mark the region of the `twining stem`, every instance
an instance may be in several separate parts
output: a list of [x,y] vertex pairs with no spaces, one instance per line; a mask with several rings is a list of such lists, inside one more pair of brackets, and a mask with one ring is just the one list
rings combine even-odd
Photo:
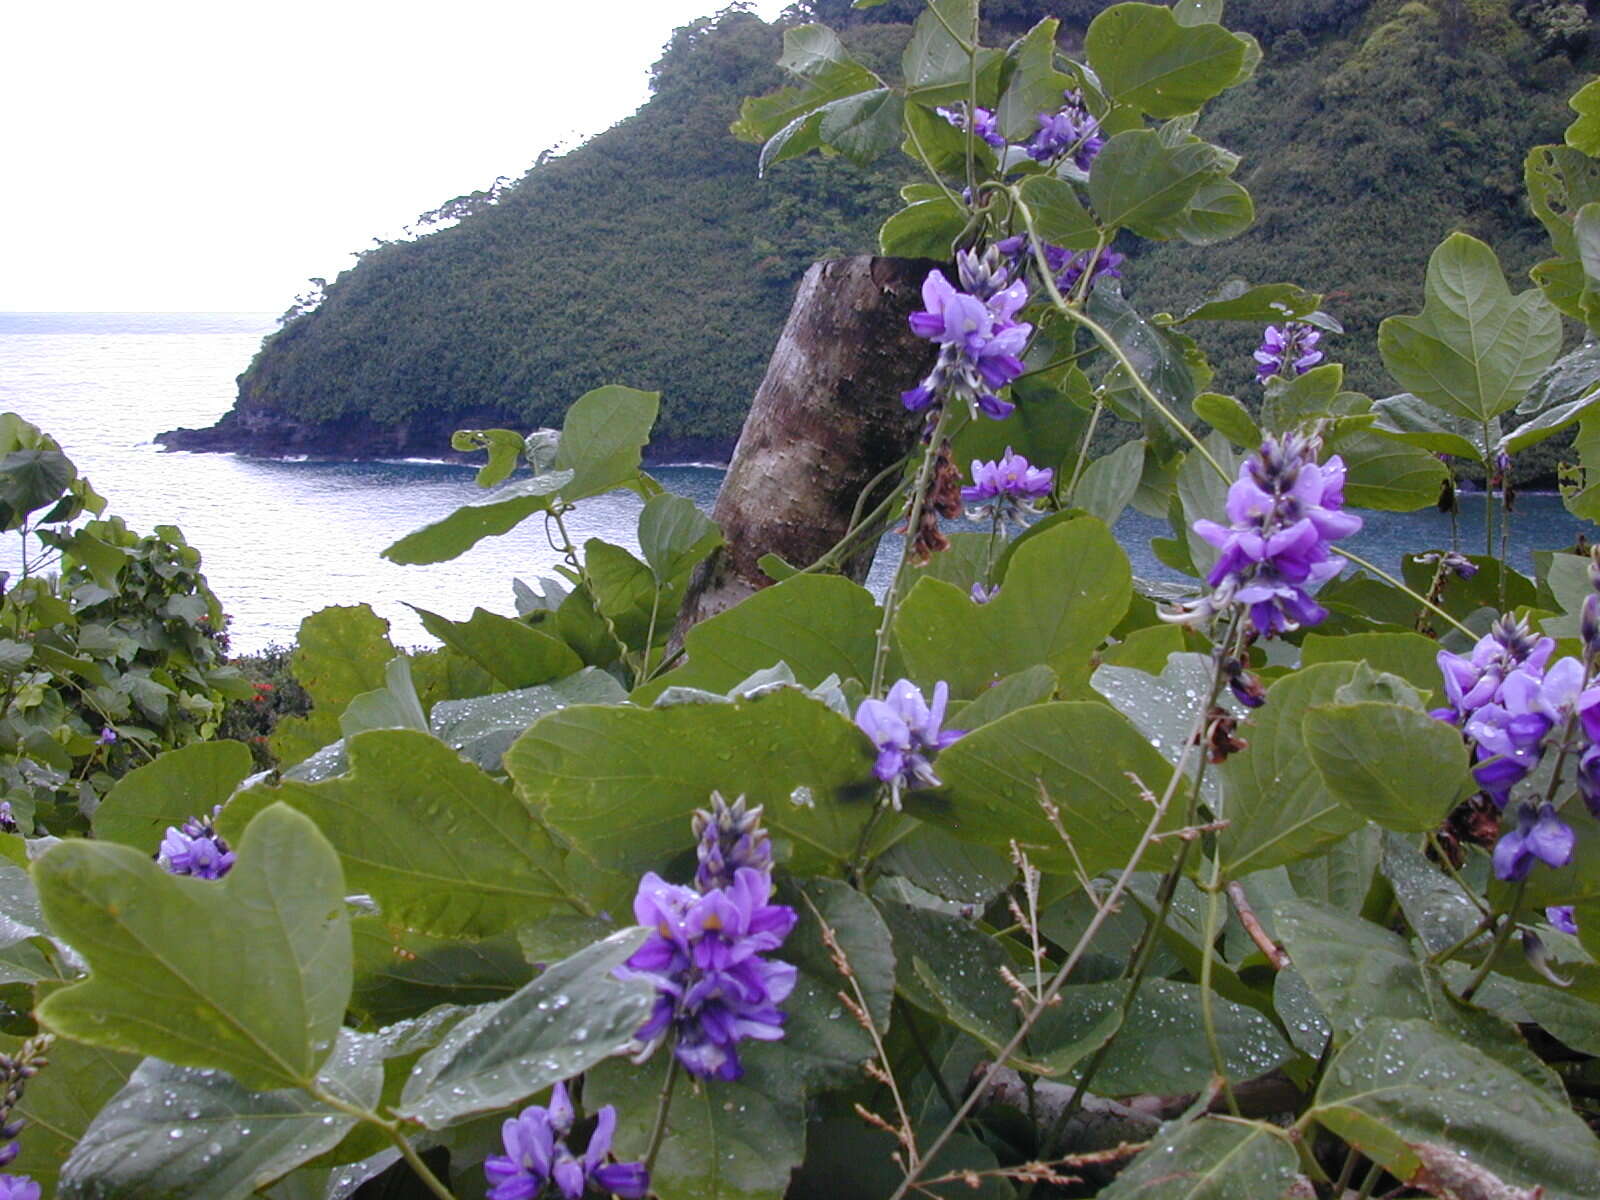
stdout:
[[1275,970],[1281,970],[1290,965],[1287,955],[1272,939],[1261,924],[1240,883],[1233,881],[1226,885],[1226,893],[1242,926]]
[[312,1097],[325,1105],[381,1130],[389,1138],[420,1181],[440,1200],[455,1200],[454,1195],[447,1185],[436,1176],[419,1154],[397,1121],[388,1120],[365,1108],[347,1101],[327,1091],[313,1081],[302,1086]]
[[[1175,764],[1167,787],[1156,801],[1151,818],[1123,869],[1067,957],[1044,990],[1039,1004],[1023,1018],[1015,1034],[998,1053],[980,1081],[971,1090],[940,1133],[924,1151],[922,1163],[932,1162],[972,1111],[1010,1059],[1024,1044],[1040,1016],[1050,1007],[1105,922],[1116,909],[1146,852],[1153,843],[1186,771],[1188,761],[1205,726],[1209,702],[1201,709],[1192,734]],[[889,1200],[902,1200],[917,1183],[923,1170],[919,1165],[910,1169]]]
[[1483,425],[1484,467],[1485,555],[1492,557],[1494,552],[1493,529],[1493,490],[1492,481],[1494,471],[1490,448],[1492,446],[1490,425],[1486,420]]
[[1070,506],[1075,500],[1075,492],[1086,466],[1087,458],[1098,422],[1104,409],[1104,401],[1098,396],[1082,441],[1072,475],[1064,495],[1065,502]]
[[868,695],[872,697],[881,697],[888,656],[890,636],[905,573],[913,553],[926,501],[927,490],[939,456],[945,432],[951,418],[949,409],[941,407],[914,482],[905,540],[900,560],[884,600],[882,620],[877,634],[872,675]]
[[655,1163],[664,1139],[667,1127],[669,1110],[679,1072],[679,1061],[674,1053],[669,1058],[667,1072],[658,1101],[658,1106],[644,1161],[646,1175],[653,1174]]
[[1520,907],[1527,883],[1525,877],[1517,883],[1512,895],[1511,902],[1487,954],[1459,996],[1463,1002],[1469,1001],[1487,978],[1496,960],[1517,927],[1516,915]]
[[1202,946],[1202,957],[1200,981],[1200,997],[1202,1024],[1213,1063],[1214,1072],[1221,1081],[1224,1096],[1233,1115],[1240,1116],[1240,1110],[1228,1075],[1226,1059],[1217,1033],[1212,979],[1216,954],[1216,942],[1221,933],[1224,894],[1221,885],[1220,861],[1213,856],[1207,911]]

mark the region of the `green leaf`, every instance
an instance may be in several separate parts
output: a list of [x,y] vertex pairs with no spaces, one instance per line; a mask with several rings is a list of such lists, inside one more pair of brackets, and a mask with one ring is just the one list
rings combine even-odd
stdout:
[[236,787],[253,770],[252,756],[243,742],[226,741],[198,742],[166,752],[118,780],[90,817],[95,838],[122,844],[153,856],[168,826],[180,826],[191,817],[210,817],[214,806],[225,803]]
[[1014,878],[1017,870],[1005,856],[988,848],[961,841],[933,826],[919,825],[876,860],[880,869],[902,877],[931,894],[956,903],[986,907]]
[[1426,858],[1411,839],[1392,833],[1384,833],[1380,842],[1382,871],[1410,927],[1429,954],[1437,953],[1468,938],[1479,925],[1482,914],[1474,899],[1459,882]]
[[891,215],[880,229],[878,240],[881,254],[892,257],[927,258],[943,261],[951,257],[953,244],[968,224],[968,215],[963,208],[947,197],[941,196],[935,199],[916,202]]
[[1333,701],[1336,691],[1350,681],[1356,669],[1353,664],[1329,663],[1310,667],[1281,678],[1268,688],[1266,702],[1239,731],[1249,744],[1246,750],[1229,758],[1221,768],[1229,800],[1223,815],[1230,823],[1218,836],[1218,852],[1228,878],[1237,878],[1268,867],[1291,863],[1343,838],[1366,822],[1328,790],[1305,752],[1301,723],[1308,708]]
[[1002,974],[1009,964],[1003,946],[972,923],[949,913],[903,903],[880,894],[875,901],[892,936],[896,980],[899,991],[910,1003],[949,1022],[983,1042],[992,1054],[1004,1046],[1015,1033],[1017,1012]]
[[[850,719],[793,687],[781,687],[724,703],[674,705],[662,708],[576,706],[541,718],[506,753],[505,764],[525,801],[563,838],[602,866],[631,875],[658,868],[692,844],[688,818],[716,791],[766,805],[766,823],[776,836],[793,844],[793,870],[841,864],[853,858],[876,797],[871,744]],[[892,821],[878,824],[886,834],[895,827]]]
[[430,715],[432,734],[470,761],[492,773],[500,771],[503,754],[519,735],[544,714],[577,704],[622,704],[627,698],[626,692],[613,676],[592,666],[552,683],[491,695],[439,702]]
[[1034,231],[1043,242],[1074,250],[1092,250],[1099,245],[1100,231],[1093,215],[1084,208],[1073,185],[1053,176],[1037,175],[1024,179],[1019,188],[1023,201],[1032,214]]
[[1379,348],[1387,368],[1402,387],[1444,411],[1480,423],[1517,405],[1559,351],[1562,338],[1560,316],[1536,289],[1512,296],[1493,250],[1475,238],[1457,232],[1444,241],[1429,260],[1424,311],[1417,317],[1390,317],[1380,326]]
[[282,766],[291,767],[340,738],[339,717],[354,696],[384,687],[386,680],[386,665],[396,653],[387,636],[390,626],[366,605],[350,607],[328,607],[301,621],[290,672],[313,699],[312,713],[306,717],[285,717],[277,723],[270,746]]
[[1359,430],[1329,439],[1329,450],[1342,456],[1346,463],[1345,501],[1349,506],[1383,511],[1408,512],[1435,505],[1450,471],[1429,451],[1384,437],[1376,433]]
[[460,429],[451,434],[451,448],[459,452],[485,451],[489,459],[477,472],[474,483],[481,488],[488,488],[504,481],[515,469],[526,447],[524,436],[512,430],[500,429]]
[[1104,10],[1091,23],[1084,39],[1085,53],[1107,96],[1117,103],[1135,106],[1153,117],[1168,118],[1198,111],[1207,101],[1236,83],[1245,61],[1246,43],[1216,24],[1181,24],[1170,9],[1157,4],[1123,3]]
[[1406,1182],[1455,1159],[1479,1172],[1480,1194],[1489,1194],[1488,1184],[1539,1189],[1548,1200],[1575,1200],[1592,1195],[1594,1180],[1600,1176],[1600,1143],[1568,1104],[1531,1086],[1481,1051],[1459,1041],[1425,1020],[1374,1020],[1329,1063],[1310,1115]]
[[1114,525],[1137,491],[1143,464],[1145,445],[1142,439],[1134,439],[1092,462],[1084,472],[1071,496],[1071,503],[1110,526]]
[[1302,644],[1302,665],[1307,667],[1321,663],[1333,662],[1366,663],[1376,670],[1400,676],[1426,694],[1441,689],[1437,657],[1440,648],[1437,641],[1415,633],[1395,632],[1391,633],[1365,633],[1342,636],[1331,636],[1313,633],[1307,635]]
[[[918,16],[902,57],[902,71],[908,97],[921,105],[944,104],[967,97],[973,63],[966,47],[948,32],[952,29],[964,39],[972,37],[976,27],[977,0],[928,0],[928,8]],[[975,50],[980,81],[978,104],[992,105],[996,78],[1002,61],[1001,51],[979,48]]]
[[569,503],[627,485],[632,486],[638,475],[642,449],[647,443],[659,409],[659,393],[642,391],[617,385],[608,385],[583,394],[567,411],[554,467],[555,474],[571,469],[573,478],[559,487],[562,500]]
[[1255,215],[1253,201],[1249,193],[1242,185],[1220,174],[1215,174],[1203,181],[1179,217],[1175,227],[1176,235],[1190,244],[1203,246],[1210,245],[1235,237],[1250,227]]
[[428,734],[407,730],[374,730],[356,735],[347,745],[349,773],[314,784],[286,781],[275,787],[261,786],[240,794],[224,812],[221,827],[226,835],[251,809],[281,801],[313,819],[341,857],[350,889],[371,894],[389,923],[443,936],[483,937],[531,922],[552,911],[572,911],[575,894],[560,853],[545,830],[510,790]]
[[[1196,653],[1176,653],[1162,661],[1158,673],[1106,663],[1097,668],[1090,681],[1092,686],[1132,723],[1171,764],[1183,755],[1199,714],[1200,703],[1210,691],[1214,666],[1209,656]],[[1202,786],[1205,799],[1215,810],[1221,806],[1222,794],[1215,772],[1209,772]],[[1223,691],[1216,702],[1235,717],[1243,715],[1244,708]]]
[[40,449],[13,450],[0,458],[0,503],[4,504],[12,521],[58,500],[77,476],[76,468],[69,458],[58,450]]
[[641,511],[638,521],[638,534],[641,551],[658,585],[665,585],[686,574],[722,542],[721,530],[687,498],[665,493],[649,500]]
[[[27,1121],[27,1138],[21,1139],[19,1156],[8,1169],[15,1174],[25,1174],[41,1185],[45,1195],[58,1194],[57,1179],[62,1167],[93,1119],[120,1090],[140,1062],[139,1056],[111,1051],[58,1036],[49,1050],[50,1069],[29,1080],[21,1102],[13,1114]],[[21,1043],[8,1040],[5,1051],[13,1054]]]
[[1229,1121],[1203,1116],[1197,1120],[1166,1125],[1158,1137],[1134,1159],[1100,1195],[1101,1200],[1244,1200],[1286,1196],[1297,1172],[1297,1155],[1284,1129],[1266,1123]]
[[543,1089],[579,1073],[625,1048],[649,1015],[656,993],[648,979],[618,980],[613,972],[644,942],[647,931],[630,927],[552,966],[505,1001],[479,1007],[420,1058],[406,1082],[397,1112],[434,1130],[471,1115],[513,1106]]
[[1592,80],[1581,88],[1569,99],[1568,104],[1579,116],[1566,129],[1564,139],[1567,145],[1588,156],[1600,158],[1600,80]]
[[1006,568],[999,595],[983,606],[952,586],[935,579],[921,579],[905,598],[896,617],[893,635],[909,676],[926,689],[943,679],[957,698],[977,695],[992,681],[1038,664],[1048,665],[1063,679],[1084,674],[1090,652],[1103,641],[1125,612],[1131,595],[1131,572],[1125,555],[1103,523],[1087,518],[1068,521],[1020,544]]
[[1191,560],[1202,577],[1210,571],[1221,552],[1200,536],[1194,527],[1198,520],[1215,520],[1218,515],[1225,513],[1230,481],[1237,477],[1236,456],[1224,437],[1213,434],[1204,441],[1207,449],[1223,470],[1220,474],[1208,459],[1197,452],[1186,453],[1179,468],[1176,487],[1177,497],[1183,513],[1183,530]]
[[[477,942],[436,938],[387,926],[379,915],[362,915],[351,921],[355,955],[355,981],[350,1010],[375,1025],[417,1017],[441,1005],[476,1005],[504,999],[530,980],[533,973],[518,937],[503,935]],[[560,922],[561,914],[553,914],[537,924],[541,930]],[[578,946],[594,940],[592,936],[583,939]]]
[[1548,409],[1502,436],[1496,444],[1496,450],[1509,454],[1518,454],[1582,419],[1600,401],[1600,397],[1591,394]]
[[995,112],[999,131],[1011,142],[1022,142],[1030,138],[1037,128],[1037,114],[1060,108],[1064,91],[1075,85],[1072,78],[1054,69],[1059,22],[1054,18],[1045,18],[1032,27],[1008,52],[1005,68],[1008,72],[1005,85]]
[[1193,405],[1196,416],[1209,424],[1236,446],[1250,448],[1260,445],[1262,434],[1255,420],[1238,400],[1231,396],[1208,392],[1196,397]]
[[[1126,719],[1102,703],[1069,702],[1028,707],[971,732],[939,755],[934,766],[946,786],[935,792],[912,792],[906,799],[907,811],[964,839],[1007,851],[1014,839],[1041,869],[1072,873],[1080,867],[1090,875],[1125,865],[1152,817],[1152,808],[1140,789],[1159,795],[1170,777],[1172,769]],[[1152,844],[1141,861],[1149,869],[1171,862],[1174,843],[1169,839]],[[1041,796],[1055,804],[1073,841],[1069,849],[1040,806]],[[1161,827],[1170,829],[1181,824],[1181,811],[1174,804]]]
[[1244,279],[1232,279],[1225,282],[1210,298],[1183,314],[1176,324],[1199,320],[1220,320],[1241,321],[1257,324],[1302,319],[1318,311],[1324,297],[1292,284],[1282,283],[1251,286]]
[[1443,453],[1473,461],[1485,461],[1489,456],[1484,441],[1482,424],[1439,410],[1412,393],[1403,393],[1375,401],[1372,411],[1378,417],[1371,428],[1374,433],[1437,453]]
[[309,1083],[331,1050],[351,990],[351,945],[344,884],[334,850],[308,819],[284,806],[273,806],[253,820],[238,843],[236,864],[226,877],[216,881],[170,876],[151,859],[127,847],[87,841],[64,841],[45,854],[33,868],[49,926],[89,961],[91,977],[48,995],[38,1006],[39,1022],[65,1036],[96,1045],[159,1057],[176,1064],[227,1070],[247,1086],[264,1088]]
[[1303,724],[1306,746],[1327,791],[1378,825],[1404,832],[1430,832],[1437,828],[1459,800],[1474,790],[1459,730],[1420,711],[1395,704],[1370,702],[1308,707]]
[[1166,146],[1155,130],[1129,130],[1111,138],[1095,159],[1088,184],[1089,197],[1104,229],[1108,231],[1125,227],[1144,237],[1166,241],[1177,234],[1178,219],[1216,169],[1216,151],[1205,143],[1191,143],[1174,148]]
[[901,139],[903,130],[904,102],[898,94],[886,88],[876,89],[832,101],[819,110],[818,136],[821,143],[838,151],[854,163],[864,166],[896,147]]
[[353,699],[339,718],[342,737],[347,741],[358,733],[373,729],[401,728],[428,731],[428,721],[411,678],[409,660],[405,655],[398,655],[386,665],[386,687],[359,695]]
[[575,478],[574,472],[559,469],[503,486],[487,498],[458,507],[453,513],[405,536],[384,549],[382,557],[404,565],[444,562],[458,557],[486,537],[504,535],[536,512],[549,511],[556,502],[557,494],[569,490]]
[[814,688],[832,673],[843,679],[870,680],[880,611],[868,590],[840,576],[800,575],[757,592],[736,605],[692,627],[685,636],[686,664],[635,693],[635,702],[648,701],[670,686],[692,687],[724,694],[755,672],[786,662],[801,685]]
[[[646,640],[664,640],[676,616],[677,604],[667,602],[660,596],[651,569],[625,549],[597,538],[591,538],[584,545],[585,572],[592,586],[597,608],[609,621],[624,645],[643,649]],[[656,612],[656,638],[651,635],[651,617]]]
[[[61,1194],[70,1197],[138,1196],[142,1200],[190,1200],[194,1197],[245,1197],[336,1146],[356,1124],[356,1119],[293,1088],[262,1092],[247,1090],[229,1076],[213,1070],[178,1066],[148,1057],[91,1123],[61,1173]],[[378,1105],[384,1075],[375,1038],[340,1030],[338,1047],[320,1072],[318,1085],[347,1103],[369,1108]]]
[[452,649],[472,660],[505,686],[514,689],[531,687],[570,675],[583,667],[583,662],[565,641],[519,620],[476,608],[466,622],[457,622],[416,606],[410,606],[418,615],[425,629]]

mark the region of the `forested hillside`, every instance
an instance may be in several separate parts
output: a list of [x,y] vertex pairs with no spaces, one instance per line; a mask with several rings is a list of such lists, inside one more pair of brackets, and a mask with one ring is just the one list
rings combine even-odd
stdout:
[[[614,380],[664,392],[656,451],[672,455],[715,455],[732,443],[801,273],[813,259],[873,249],[877,227],[893,207],[894,185],[915,178],[909,160],[887,157],[867,169],[811,156],[781,163],[759,180],[755,150],[727,133],[742,98],[776,87],[780,29],[734,7],[678,30],[654,70],[652,99],[634,116],[568,154],[542,162],[513,184],[457,198],[439,212],[460,222],[408,241],[378,245],[328,286],[319,306],[290,314],[242,377],[237,408],[215,429],[173,444],[342,454],[439,453],[458,424],[558,425],[566,404],[587,389]],[[1492,242],[1513,274],[1532,265],[1542,236],[1522,201],[1521,161],[1528,146],[1561,137],[1567,97],[1600,60],[1594,14],[1573,0],[1230,0],[1225,21],[1260,38],[1267,54],[1255,78],[1214,103],[1202,133],[1244,156],[1239,178],[1256,198],[1258,224],[1241,238],[1203,250],[1176,243],[1146,253],[1125,268],[1127,290],[1149,308],[1185,305],[1228,276],[1295,281],[1331,293],[1329,306],[1349,331],[1327,347],[1350,366],[1353,386],[1387,395],[1373,340],[1380,318],[1418,307],[1426,256],[1446,232],[1460,228]],[[858,13],[844,0],[811,0],[794,6],[786,21],[821,20],[844,32],[855,54],[891,76],[921,0],[898,0]],[[1013,0],[986,6],[992,40],[1057,15],[1069,47],[1106,0]],[[1247,395],[1254,330],[1213,333],[1205,345],[1221,369],[1218,382]]]

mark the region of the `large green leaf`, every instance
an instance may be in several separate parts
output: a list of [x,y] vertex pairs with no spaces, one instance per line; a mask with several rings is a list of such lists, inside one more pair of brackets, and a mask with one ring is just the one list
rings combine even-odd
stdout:
[[818,136],[821,143],[839,152],[856,164],[864,166],[897,146],[903,134],[904,100],[891,89],[880,88],[831,101],[819,110]]
[[926,689],[943,679],[958,698],[976,695],[995,680],[1038,664],[1050,666],[1061,678],[1083,677],[1089,656],[1121,619],[1131,596],[1131,571],[1126,556],[1103,523],[1088,517],[1063,523],[1019,545],[1007,566],[998,596],[981,606],[957,588],[927,577],[912,587],[896,615],[893,638],[909,675]]
[[1244,279],[1231,279],[1224,283],[1210,297],[1182,315],[1177,323],[1201,320],[1221,320],[1242,321],[1257,324],[1305,318],[1318,311],[1323,297],[1294,284],[1282,283],[1250,286]]
[[1249,744],[1246,750],[1229,758],[1221,769],[1229,798],[1223,815],[1230,823],[1218,836],[1218,852],[1228,877],[1235,878],[1269,867],[1293,862],[1350,833],[1365,823],[1361,816],[1328,791],[1305,750],[1301,724],[1309,707],[1333,701],[1336,690],[1349,682],[1357,670],[1353,664],[1329,663],[1302,669],[1271,684],[1265,703],[1239,731]]
[[[1185,750],[1188,738],[1194,729],[1202,700],[1209,693],[1215,664],[1208,654],[1178,653],[1168,657],[1157,675],[1144,670],[1107,664],[1098,667],[1091,679],[1092,688],[1110,701],[1169,762],[1176,763]],[[1206,772],[1202,793],[1215,812],[1221,808],[1222,792],[1216,772]],[[1244,708],[1224,690],[1217,703],[1236,717],[1244,715]],[[1189,768],[1193,772],[1198,756],[1191,754]]]
[[1415,633],[1395,632],[1391,633],[1365,633],[1337,636],[1309,633],[1302,643],[1302,665],[1309,666],[1329,662],[1367,663],[1372,669],[1401,677],[1425,695],[1440,690],[1442,686],[1437,660],[1440,649],[1437,641]]
[[278,722],[271,740],[272,749],[283,768],[294,766],[340,738],[339,717],[353,697],[386,686],[385,666],[396,654],[388,639],[389,624],[364,605],[325,608],[301,621],[291,665],[292,674],[313,699],[313,709],[307,717],[285,717]]
[[1600,156],[1600,80],[1592,80],[1577,91],[1568,101],[1569,106],[1579,115],[1566,129],[1564,139],[1567,145],[1588,156]]
[[1430,832],[1436,829],[1456,804],[1475,789],[1467,770],[1468,762],[1458,729],[1421,711],[1398,704],[1370,701],[1354,704],[1309,706],[1302,726],[1307,749],[1328,792],[1380,826],[1404,832]]
[[240,741],[198,742],[163,753],[155,760],[130,772],[116,783],[90,817],[96,838],[127,845],[153,856],[168,826],[180,826],[193,816],[209,817],[214,806],[224,803],[253,768],[250,750]]
[[503,753],[539,716],[576,704],[618,704],[626,701],[626,692],[613,676],[597,668],[589,667],[551,683],[497,694],[436,703],[429,718],[434,735],[471,762],[490,772],[500,772]]
[[1367,431],[1356,430],[1330,440],[1329,449],[1343,458],[1347,467],[1345,498],[1350,506],[1382,511],[1409,512],[1434,505],[1450,472],[1432,452]]
[[880,252],[886,256],[946,260],[952,255],[952,246],[967,224],[968,214],[949,197],[941,197],[915,202],[891,215],[880,229],[878,239]]
[[[795,870],[850,861],[872,814],[877,791],[871,744],[850,719],[793,687],[780,687],[724,703],[674,705],[660,708],[577,706],[541,718],[506,753],[505,764],[523,797],[562,838],[605,867],[631,874],[658,868],[691,845],[689,818],[716,791],[766,805],[767,827],[793,847]],[[887,834],[893,821],[878,825]]]
[[1600,1143],[1567,1103],[1534,1088],[1481,1051],[1454,1038],[1426,1020],[1374,1020],[1333,1059],[1323,1077],[1312,1112],[1314,1118],[1405,1181],[1414,1181],[1446,1163],[1478,1171],[1479,1195],[1491,1195],[1510,1186],[1536,1189],[1549,1200],[1576,1200],[1594,1195],[1594,1181],[1600,1177]]
[[1206,246],[1235,237],[1250,227],[1254,220],[1255,212],[1251,195],[1241,184],[1220,174],[1213,174],[1204,180],[1178,218],[1175,227],[1176,235],[1192,245]]
[[[1159,796],[1171,776],[1171,767],[1125,718],[1102,703],[1071,702],[1033,706],[1016,712],[971,733],[940,754],[934,766],[946,785],[936,792],[912,792],[906,799],[908,811],[965,839],[1006,851],[1014,839],[1042,869],[1072,873],[1080,867],[1091,875],[1125,865],[1153,815],[1141,788]],[[1172,838],[1152,844],[1142,861],[1148,868],[1170,863],[1174,850]],[[1043,798],[1056,806],[1072,845],[1065,844],[1039,804]],[[1172,804],[1162,827],[1181,825],[1181,805]]]
[[41,899],[50,926],[89,962],[91,976],[46,997],[37,1008],[41,1023],[67,1037],[97,1045],[160,1057],[176,1064],[225,1069],[247,1086],[267,1088],[310,1082],[332,1047],[351,989],[351,940],[338,857],[310,820],[285,806],[272,806],[253,820],[238,843],[236,865],[219,881],[170,876],[149,858],[125,846],[85,841],[63,841],[34,866]]
[[792,27],[784,31],[784,50],[778,64],[804,81],[803,86],[787,88],[766,96],[745,99],[739,119],[731,126],[731,133],[743,140],[766,143],[786,128],[803,121],[827,103],[874,88],[880,83],[876,76],[853,59],[833,31],[817,23]]
[[1215,23],[1182,25],[1169,8],[1154,4],[1123,2],[1100,12],[1085,34],[1084,50],[1108,97],[1119,104],[1130,104],[1159,119],[1197,112],[1204,103],[1236,83],[1245,60],[1247,44]]
[[398,655],[385,666],[385,687],[359,695],[352,699],[339,719],[341,733],[345,741],[369,729],[404,728],[428,731],[428,720],[411,678],[410,661],[405,655]]
[[1101,1200],[1278,1200],[1287,1195],[1296,1175],[1297,1155],[1287,1132],[1275,1125],[1201,1117],[1197,1120],[1172,1123],[1120,1173],[1110,1187],[1099,1193]]
[[[902,57],[902,72],[908,96],[925,106],[962,99],[968,93],[973,54],[951,34],[952,30],[964,40],[972,37],[976,29],[977,0],[929,0],[929,9],[918,16]],[[977,58],[977,68],[987,87],[980,85],[980,103],[989,104],[1002,55],[997,51],[978,47],[973,50]]]
[[1484,441],[1482,424],[1438,409],[1412,393],[1401,393],[1374,402],[1372,411],[1377,417],[1372,429],[1376,433],[1437,453],[1449,454],[1469,460],[1485,461],[1489,452]]
[[1093,215],[1084,208],[1073,185],[1053,176],[1039,175],[1026,178],[1020,186],[1020,193],[1033,218],[1033,229],[1041,240],[1050,244],[1076,250],[1092,250],[1099,244],[1100,232]]
[[1381,323],[1379,345],[1386,367],[1403,388],[1450,414],[1481,423],[1516,406],[1559,352],[1562,336],[1560,315],[1536,289],[1513,297],[1493,250],[1475,238],[1457,232],[1444,241],[1429,260],[1424,311],[1418,316],[1392,317]]
[[1169,148],[1155,130],[1129,130],[1111,138],[1095,159],[1088,184],[1089,195],[1104,230],[1126,227],[1143,237],[1165,240],[1177,235],[1177,220],[1217,168],[1216,150],[1206,143],[1192,143]]
[[376,730],[359,734],[348,743],[349,773],[314,784],[291,782],[254,788],[238,796],[222,816],[222,829],[229,832],[253,810],[280,800],[312,818],[341,856],[349,887],[372,895],[391,924],[444,936],[484,937],[528,923],[552,911],[571,911],[578,902],[561,854],[546,831],[506,784],[495,780],[429,734],[408,730]]
[[458,507],[454,512],[397,540],[382,552],[383,557],[400,564],[423,564],[447,561],[462,555],[485,537],[504,535],[534,513],[551,510],[559,494],[572,485],[577,475],[571,470],[555,470],[510,483],[498,489],[487,498]]
[[[503,1000],[530,980],[533,970],[517,936],[507,934],[476,942],[439,938],[389,927],[378,914],[357,916],[351,923],[355,955],[355,983],[349,1008],[374,1025],[414,1018],[439,1006],[467,1006]],[[543,932],[559,920],[552,915],[533,927]]]
[[571,469],[573,477],[559,486],[562,500],[568,503],[637,482],[642,449],[647,442],[659,409],[659,394],[610,384],[583,394],[567,411],[553,468],[555,474]]
[[843,679],[870,680],[880,611],[869,591],[840,576],[798,575],[752,595],[740,603],[690,628],[685,638],[686,664],[635,693],[636,702],[653,698],[670,685],[724,693],[754,673],[784,661],[801,684],[814,687],[832,673]]
[[647,1018],[655,999],[655,988],[647,979],[618,980],[614,971],[642,944],[647,931],[630,927],[554,965],[504,1001],[479,1007],[420,1058],[404,1086],[398,1112],[435,1130],[473,1114],[509,1107],[553,1084],[577,1074],[626,1047]]
[[1038,113],[1059,109],[1064,91],[1073,86],[1073,79],[1054,69],[1059,23],[1053,16],[1039,22],[1009,49],[1005,66],[1005,85],[995,112],[998,129],[1011,142],[1025,142],[1036,130]]
[[[52,1043],[49,1053],[50,1068],[30,1079],[15,1115],[27,1121],[27,1136],[20,1140],[20,1154],[9,1169],[18,1174],[26,1174],[42,1185],[45,1195],[56,1194],[56,1178],[86,1129],[110,1099],[120,1090],[140,1061],[139,1057],[59,1037]],[[17,1045],[8,1039],[4,1048],[7,1053],[15,1053]]]
[[648,500],[638,518],[638,533],[641,552],[659,586],[663,586],[684,575],[722,542],[721,530],[687,498],[665,493]]
[[[220,1071],[176,1066],[151,1057],[139,1065],[122,1089],[93,1120],[61,1173],[61,1196],[87,1200],[242,1200],[295,1168],[334,1148],[356,1124],[356,1118],[314,1099],[298,1088],[251,1092]],[[318,1076],[318,1085],[345,1102],[370,1109],[378,1103],[384,1075],[375,1038],[340,1030],[338,1045]]]
[[13,450],[0,458],[0,501],[8,511],[8,518],[33,512],[59,499],[77,475],[76,468],[69,458],[58,450],[44,449]]
[[1114,525],[1137,491],[1143,466],[1145,442],[1136,439],[1125,443],[1112,452],[1093,461],[1084,472],[1070,498],[1070,502],[1103,522],[1109,527]]
[[468,621],[456,622],[424,609],[413,607],[427,631],[453,649],[474,661],[502,684],[513,689],[527,688],[572,674],[584,666],[577,654],[562,640],[519,620],[476,608]]

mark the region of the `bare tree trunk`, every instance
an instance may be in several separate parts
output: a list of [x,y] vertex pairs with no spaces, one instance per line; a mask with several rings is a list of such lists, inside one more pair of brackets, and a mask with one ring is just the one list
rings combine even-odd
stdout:
[[[698,568],[681,611],[677,634],[772,582],[756,563],[769,552],[801,567],[814,561],[841,540],[862,489],[915,446],[923,416],[907,412],[898,398],[930,368],[934,348],[911,333],[906,317],[920,305],[919,289],[929,270],[938,265],[929,261],[860,256],[814,263],[805,275],[749,413],[712,514],[723,531],[726,544]],[[864,581],[877,539],[845,563],[846,574]],[[876,488],[868,504],[880,502],[895,479]]]

